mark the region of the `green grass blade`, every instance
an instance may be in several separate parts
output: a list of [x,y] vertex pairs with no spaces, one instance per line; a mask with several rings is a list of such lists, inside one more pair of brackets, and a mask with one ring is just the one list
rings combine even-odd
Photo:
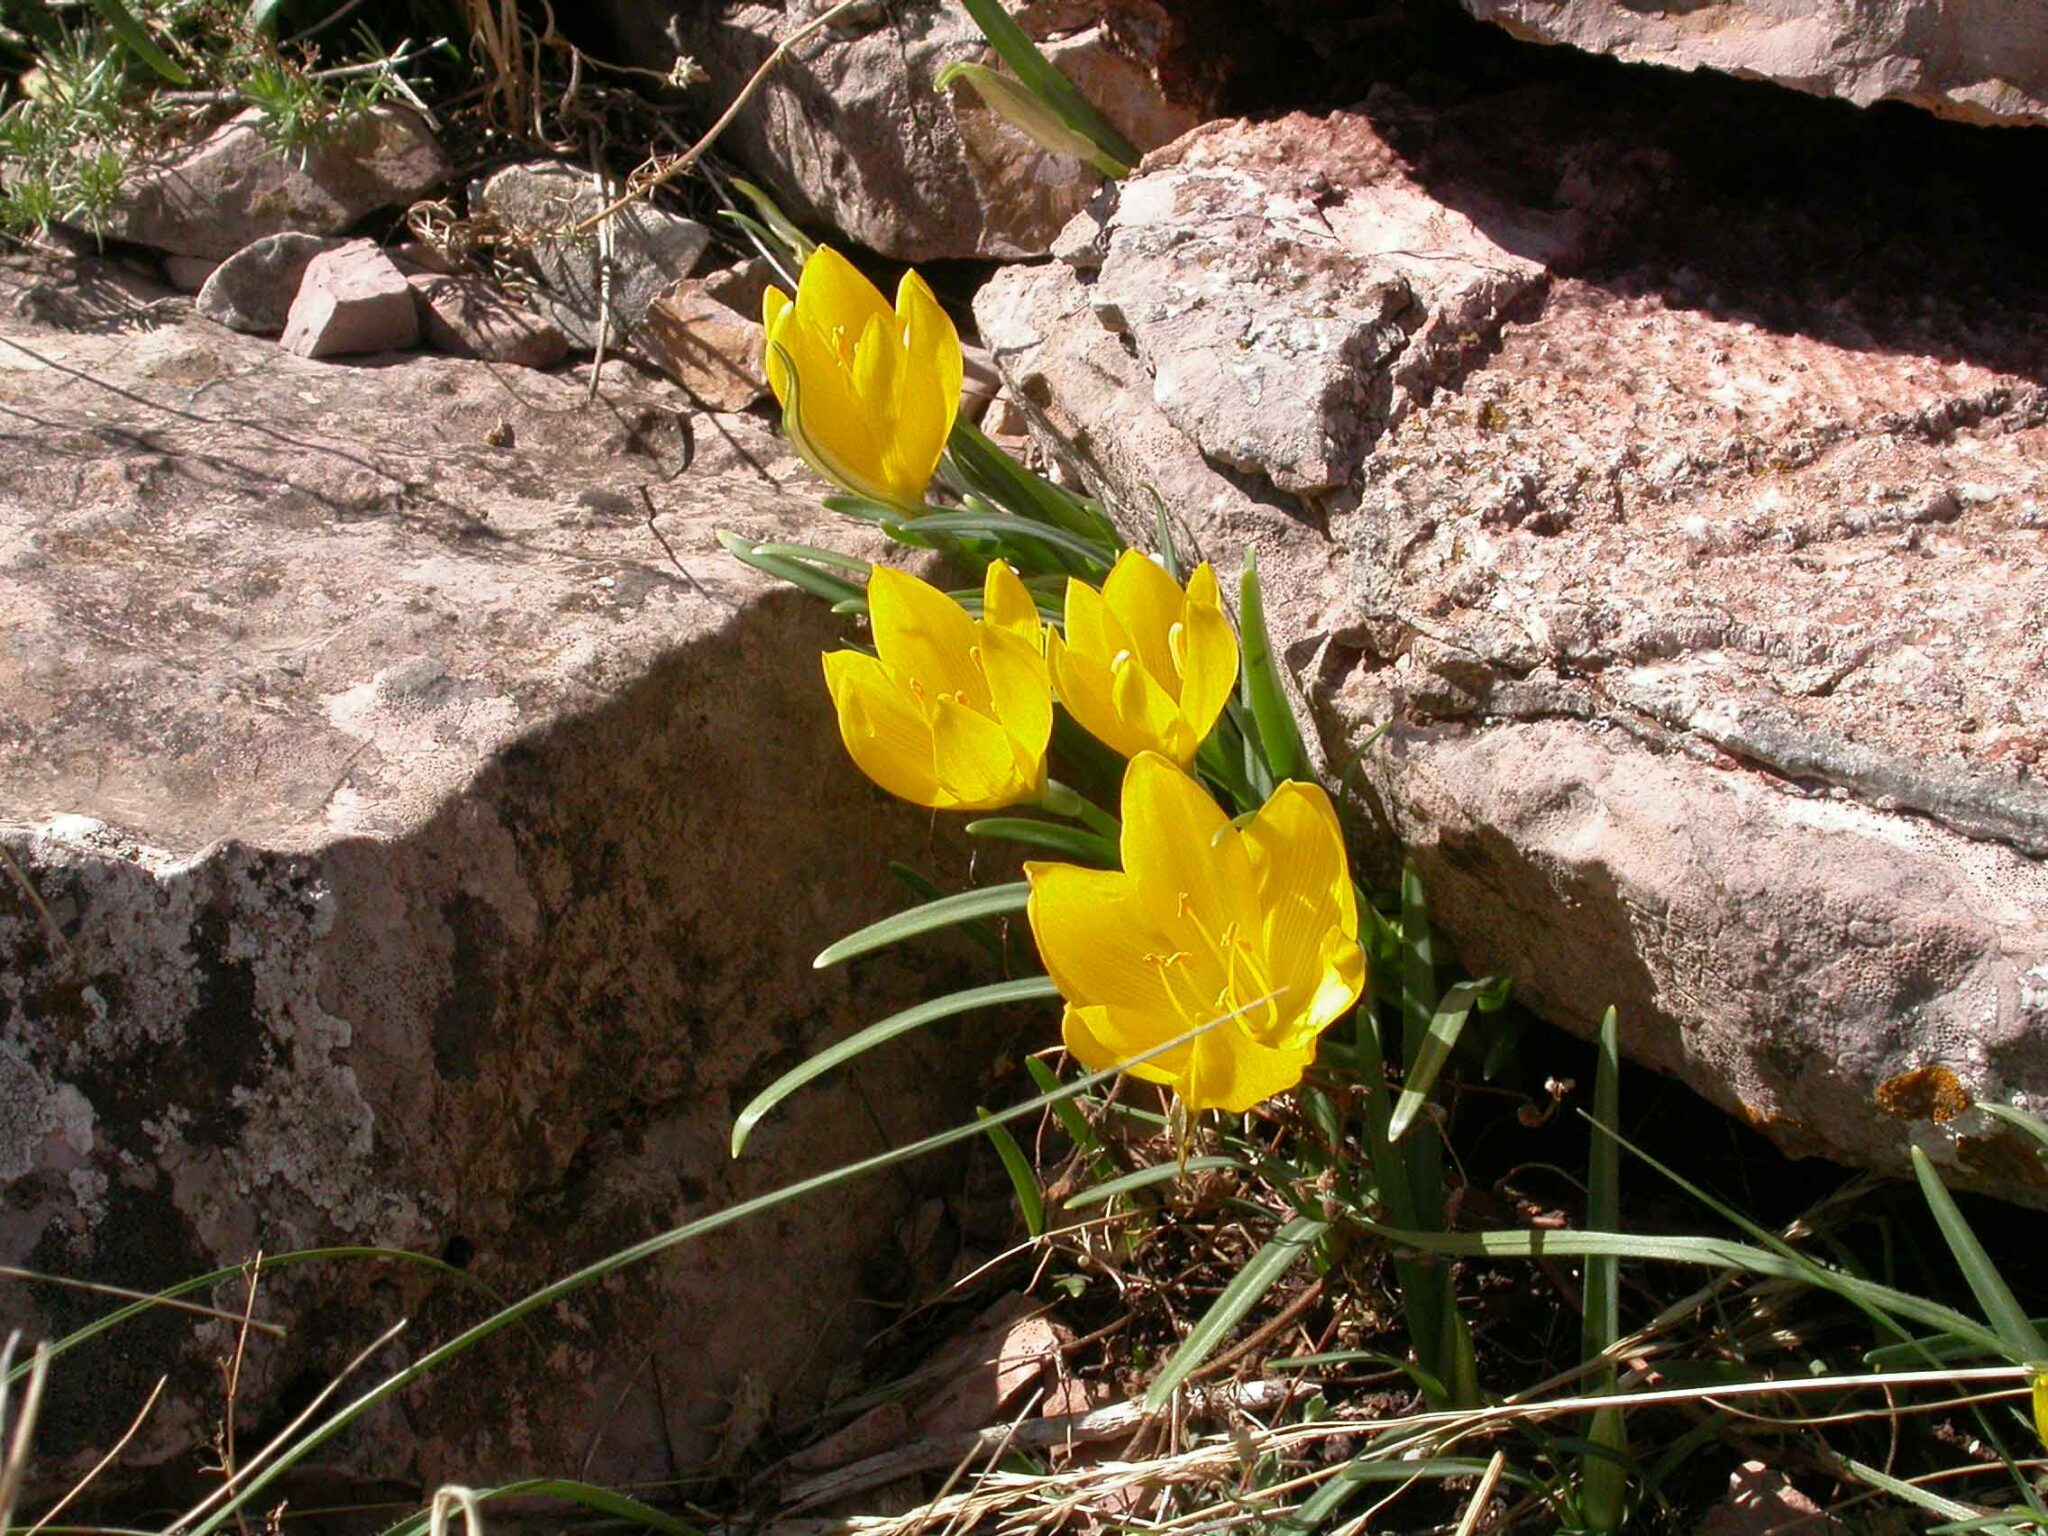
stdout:
[[1266,623],[1254,549],[1245,547],[1240,587],[1240,625],[1242,645],[1242,690],[1257,729],[1260,751],[1275,781],[1311,778],[1308,753],[1283,684]]
[[1134,166],[1140,157],[1137,150],[1042,53],[998,0],[960,0],[997,54],[1021,83],[1070,126],[1123,166]]
[[1297,1262],[1306,1257],[1331,1226],[1327,1221],[1298,1216],[1284,1225],[1262,1248],[1247,1261],[1193,1327],[1148,1390],[1145,1401],[1147,1412],[1159,1412],[1182,1382],[1221,1345],[1235,1327]]
[[[1095,1129],[1073,1099],[1061,1099],[1053,1105],[1053,1112],[1075,1149],[1095,1162],[1098,1168],[1114,1166],[1107,1163],[1107,1150]],[[1060,1081],[1053,1069],[1037,1056],[1026,1056],[1024,1066],[1042,1095],[1059,1092]]]
[[720,544],[736,559],[831,603],[852,605],[852,611],[866,612],[865,588],[796,560],[760,553],[756,543],[721,530],[717,535]]
[[1444,1065],[1448,1062],[1471,1012],[1483,994],[1497,990],[1498,983],[1492,978],[1459,983],[1451,988],[1431,1016],[1419,1051],[1413,1052],[1401,1092],[1390,1117],[1387,1135],[1396,1142],[1402,1139],[1429,1098]]
[[1008,841],[1049,850],[1091,865],[1111,867],[1118,862],[1118,849],[1107,839],[1092,832],[1054,822],[1024,817],[994,817],[978,819],[966,825],[965,831],[972,836]]
[[1609,1255],[1625,1260],[1696,1265],[1809,1283],[1833,1291],[1867,1310],[1875,1310],[1974,1340],[1982,1348],[2003,1357],[2003,1344],[1994,1332],[1961,1313],[1933,1301],[1826,1267],[1802,1256],[1788,1256],[1731,1239],[1696,1236],[1652,1236],[1581,1231],[1504,1231],[1461,1233],[1398,1229],[1358,1217],[1359,1226],[1397,1246],[1448,1256],[1500,1259],[1577,1258]]
[[1155,1185],[1175,1181],[1183,1171],[1194,1172],[1222,1169],[1245,1171],[1247,1166],[1239,1159],[1218,1155],[1202,1155],[1189,1158],[1185,1165],[1171,1162],[1142,1169],[1098,1183],[1069,1197],[1065,1203],[1069,1210],[1106,1203],[1120,1196]]
[[190,84],[190,76],[163,52],[140,19],[120,0],[90,0],[93,8],[120,42],[156,73],[171,84],[183,87]]
[[[1597,1231],[1620,1231],[1620,1145],[1601,1128],[1619,1123],[1618,1011],[1610,1005],[1600,1024],[1594,1094],[1594,1125],[1588,1155],[1587,1228]],[[1579,1509],[1584,1526],[1596,1536],[1609,1536],[1623,1524],[1630,1467],[1625,1415],[1618,1408],[1596,1411],[1587,1434],[1590,1445],[1579,1461]],[[1588,1363],[1599,1359],[1620,1335],[1619,1260],[1611,1255],[1588,1256],[1584,1266],[1581,1360]],[[1608,1360],[1587,1385],[1588,1392],[1612,1392],[1618,1379],[1614,1363]]]
[[[1088,568],[1106,573],[1113,559],[1094,541],[1047,523],[1002,513],[947,512],[931,514],[884,524],[884,531],[901,542],[912,542],[903,535],[986,538],[998,542],[1005,550],[1014,550],[1014,540],[1046,546],[1074,557]],[[1039,563],[1027,553],[1014,556],[1019,567],[1036,571]]]
[[1016,462],[965,416],[958,418],[948,441],[948,451],[962,477],[988,500],[1019,516],[1058,527],[1107,551],[1109,561],[1126,546],[1114,525],[1098,505],[1050,483]]
[[[701,1529],[622,1493],[572,1479],[536,1478],[487,1489],[472,1490],[475,1504],[518,1498],[544,1498],[573,1503],[667,1536],[705,1536]],[[381,1536],[420,1536],[432,1526],[432,1510],[424,1510],[386,1529]],[[464,1536],[485,1536],[481,1530],[464,1530]]]
[[784,250],[791,266],[800,269],[817,247],[817,243],[804,234],[782,211],[769,194],[755,183],[739,177],[731,177],[731,184],[752,204],[758,221]]
[[986,1108],[977,1108],[976,1113],[1012,1184],[1027,1233],[1034,1240],[1044,1235],[1046,1226],[1043,1196],[1029,1160],[1014,1136],[1004,1125],[995,1122]]
[[751,1133],[769,1111],[809,1083],[882,1044],[938,1020],[981,1009],[1058,998],[1058,990],[1048,977],[1038,976],[985,985],[927,1001],[867,1027],[813,1055],[761,1091],[743,1108],[732,1129],[731,1154],[738,1157]]
[[968,891],[933,901],[874,923],[835,942],[816,957],[813,968],[822,969],[920,935],[972,921],[1022,912],[1028,903],[1029,887],[1022,881]]
[[[178,1522],[185,1536],[210,1536],[241,1510],[257,1506],[270,1486],[350,1424],[489,1337],[602,1280],[694,1240],[846,1182],[914,1160],[984,1134],[986,1122],[976,1120],[766,1192],[635,1243],[536,1290],[431,1349],[344,1405],[279,1452],[228,1498],[202,1516],[191,1511]],[[1085,1074],[1053,1095],[1039,1096],[993,1114],[990,1120],[1006,1123],[1042,1112],[1057,1100],[1087,1092],[1140,1063],[1179,1049],[1268,998],[1263,996],[1103,1071]]]
[[1916,1146],[1909,1149],[1915,1179],[1954,1258],[1986,1318],[2004,1346],[2009,1359],[2018,1364],[2048,1362],[2048,1345],[2014,1296],[1952,1198],[1923,1150]]

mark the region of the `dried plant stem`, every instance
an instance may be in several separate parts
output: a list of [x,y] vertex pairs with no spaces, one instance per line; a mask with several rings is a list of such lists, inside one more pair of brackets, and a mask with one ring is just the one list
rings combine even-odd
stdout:
[[47,1511],[28,1530],[25,1536],[35,1536],[53,1521],[117,1458],[139,1431],[158,1402],[168,1383],[168,1376],[160,1378],[128,1428],[108,1451]]

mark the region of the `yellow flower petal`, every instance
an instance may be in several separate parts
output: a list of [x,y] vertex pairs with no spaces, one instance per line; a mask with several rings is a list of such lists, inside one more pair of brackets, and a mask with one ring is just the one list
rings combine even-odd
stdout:
[[777,344],[777,331],[785,316],[792,311],[794,300],[777,286],[768,285],[763,296],[764,364],[769,384],[778,404],[786,407],[788,403],[788,371],[782,351]]
[[941,808],[968,811],[994,810],[1036,798],[1038,786],[1022,777],[1010,736],[993,718],[944,696],[938,700],[932,717],[933,771],[945,803]]
[[851,650],[825,654],[823,664],[828,689],[834,702],[842,741],[855,764],[872,780],[893,795],[918,805],[939,808],[945,800],[933,770],[934,748],[932,729],[879,660]]
[[1233,1023],[1221,1025],[1195,1040],[1192,1058],[1176,1090],[1192,1112],[1216,1109],[1238,1114],[1299,1084],[1313,1051],[1273,1049],[1257,1044]]
[[1180,711],[1198,743],[1207,736],[1237,687],[1239,674],[1239,649],[1230,622],[1222,610],[1214,570],[1205,562],[1190,577],[1180,645]]
[[1151,1016],[1114,1006],[1068,1006],[1063,1017],[1062,1034],[1067,1050],[1091,1072],[1119,1068],[1142,1080],[1175,1085],[1186,1070],[1192,1044],[1184,1043],[1142,1062],[1135,1059],[1182,1032],[1155,1033]]
[[983,598],[983,623],[1029,640],[1035,648],[1039,645],[1043,630],[1043,622],[1030,592],[1007,563],[999,560],[991,563],[985,575]]
[[2048,1450],[2048,1370],[2033,1376],[2031,1386],[2033,1417],[2038,1437],[2044,1448]]
[[970,653],[978,642],[973,620],[957,602],[931,585],[907,573],[880,564],[873,569],[868,588],[870,617],[877,652],[895,672],[917,683],[932,701],[943,695],[966,695],[970,703],[987,706],[986,681],[972,664]]
[[850,365],[852,347],[871,319],[879,317],[887,324],[894,318],[880,291],[838,251],[820,245],[806,261],[800,276],[795,303],[800,312],[822,326],[829,337],[835,335],[845,361]]
[[1044,760],[1054,721],[1046,663],[1035,643],[1006,630],[983,627],[980,632],[980,659],[992,712],[1012,742],[1018,757],[1020,775],[1031,778],[1035,788],[1042,787]]
[[930,459],[924,472],[927,479],[951,433],[959,409],[964,378],[964,359],[956,328],[924,280],[916,271],[906,271],[897,288],[896,312],[907,362],[902,402],[903,425],[907,442],[915,443],[917,457]]
[[1132,757],[1143,751],[1157,751],[1184,768],[1192,761],[1200,743],[1165,687],[1137,658],[1125,653],[1111,663],[1109,694],[1114,716],[1113,734],[1101,737],[1107,744]]
[[1184,604],[1183,591],[1159,565],[1138,550],[1126,550],[1118,559],[1101,589],[1105,606],[1120,621],[1130,645],[1148,672],[1179,702],[1178,670],[1169,645],[1170,630],[1180,621]]
[[1165,1001],[1154,964],[1146,957],[1164,954],[1172,946],[1152,924],[1126,874],[1034,860],[1022,866],[1031,891],[1026,914],[1040,956],[1064,997],[1157,1012]]
[[1193,920],[1217,946],[1232,925],[1248,935],[1259,931],[1259,915],[1252,866],[1239,834],[1208,792],[1166,758],[1149,751],[1131,760],[1122,789],[1122,859],[1154,921],[1164,932],[1175,932],[1175,924]]

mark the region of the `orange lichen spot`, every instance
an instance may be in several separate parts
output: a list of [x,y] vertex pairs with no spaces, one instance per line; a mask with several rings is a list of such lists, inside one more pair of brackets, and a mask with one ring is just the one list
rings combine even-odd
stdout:
[[1889,1113],[1903,1120],[1926,1120],[1946,1124],[1971,1108],[1973,1101],[1952,1070],[1941,1064],[1932,1064],[1892,1077],[1879,1085],[1875,1092],[1876,1101]]

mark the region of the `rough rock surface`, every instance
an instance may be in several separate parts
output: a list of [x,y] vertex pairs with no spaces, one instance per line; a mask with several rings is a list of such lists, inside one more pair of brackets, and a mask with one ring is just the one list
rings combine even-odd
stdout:
[[290,231],[339,235],[378,209],[404,206],[438,188],[450,174],[449,162],[423,122],[407,108],[384,104],[350,120],[304,157],[282,154],[260,132],[260,114],[252,109],[223,124],[200,142],[130,163],[121,202],[106,221],[105,234],[180,255],[224,259],[260,237]]
[[[0,267],[0,1261],[139,1289],[319,1244],[381,1244],[443,1259],[508,1297],[746,1195],[964,1119],[989,1018],[873,1059],[858,1079],[798,1097],[732,1162],[725,1143],[738,1104],[820,1041],[955,980],[946,948],[819,974],[808,961],[829,938],[894,906],[884,861],[933,847],[926,815],[888,802],[843,761],[816,667],[839,622],[720,554],[713,530],[846,543],[816,509],[817,488],[765,427],[741,417],[690,425],[666,387],[610,381],[591,409],[580,377],[533,374],[512,394],[484,364],[420,355],[371,370],[323,367],[251,338],[84,300],[22,318],[22,274]],[[873,1323],[864,1300],[890,1291],[892,1221],[929,1183],[919,1168],[854,1184],[670,1254],[512,1330],[366,1419],[321,1454],[327,1471],[473,1483],[544,1470],[614,1483],[670,1477],[709,1458],[743,1370],[799,1415]],[[38,1475],[61,1489],[124,1429],[161,1371],[173,1384],[122,1462],[161,1469],[163,1498],[187,1498],[220,1415],[218,1359],[234,1349],[234,1323],[161,1311],[83,1350],[50,1380]],[[478,1290],[413,1265],[348,1260],[267,1271],[255,1311],[290,1337],[253,1336],[241,1383],[242,1427],[273,1424],[402,1315],[412,1326],[366,1368],[379,1377],[489,1310]],[[107,1309],[102,1297],[12,1283],[0,1289],[0,1324],[54,1336]],[[239,1279],[197,1299],[241,1311]]]
[[569,353],[568,340],[559,327],[515,303],[484,277],[421,272],[406,275],[417,304],[420,326],[430,346],[451,356],[475,358],[533,368],[549,368],[563,361]]
[[471,189],[471,208],[499,224],[525,247],[542,288],[535,297],[547,314],[576,345],[590,351],[597,346],[602,317],[608,306],[611,351],[636,348],[649,306],[657,296],[691,273],[709,244],[709,232],[699,223],[640,201],[616,212],[611,222],[608,281],[605,253],[598,229],[578,232],[577,225],[605,210],[613,200],[595,176],[572,167],[546,162],[507,167]]
[[1868,105],[1880,101],[1902,101],[1946,117],[1975,123],[2048,125],[2048,14],[2023,0],[1645,0],[1461,0],[1467,10],[1524,38],[1567,45],[1628,60],[1686,69],[1711,69]]
[[306,269],[314,258],[345,243],[338,239],[288,231],[253,241],[216,266],[199,291],[196,307],[201,315],[237,331],[274,336],[282,334]]
[[[1433,110],[1380,91],[1367,111],[1201,129],[1061,237],[1069,261],[998,274],[975,304],[1014,401],[1143,528],[1156,492],[1216,558],[1256,543],[1287,650],[1337,763],[1391,721],[1356,771],[1382,880],[1397,844],[1417,862],[1467,966],[1510,973],[1524,1002],[1582,1031],[1618,1003],[1626,1049],[1762,1126],[1786,1147],[1896,1169],[1911,1135],[1980,1187],[2048,1204],[2040,1168],[1979,1115],[1932,1125],[1966,1094],[2048,1106],[2048,392],[2048,306],[2021,217],[1987,193],[2004,170],[1981,132],[1910,117],[1875,126],[1788,95],[1737,125],[1703,92],[1608,99],[1527,86]],[[1383,416],[1288,370],[1356,341],[1365,400],[1407,400]],[[1338,302],[1398,277],[1409,288],[1400,341],[1380,347],[1372,311]],[[1303,415],[1345,454],[1306,453]],[[1350,466],[1342,483],[1296,495],[1327,466]],[[1372,249],[1375,228],[1406,230],[1394,251]]]
[[647,347],[658,364],[699,404],[713,411],[742,411],[769,394],[763,363],[765,336],[760,322],[737,313],[695,280],[686,279],[654,302],[648,312]]
[[[793,218],[836,228],[853,242],[901,260],[1036,256],[1101,182],[1096,171],[1069,158],[1046,154],[984,107],[965,84],[936,96],[932,82],[950,63],[990,58],[977,27],[957,5],[874,7],[803,41],[728,131],[722,146],[770,184]],[[1103,113],[1143,150],[1165,143],[1208,114],[1210,99],[1186,81],[1161,82],[1159,59],[1181,30],[1171,9],[1150,0],[1092,0],[1085,4],[1019,7],[1020,18]],[[677,38],[659,31],[671,13],[621,0],[601,4],[629,58],[667,65],[679,46],[709,71],[709,98],[729,101],[781,41],[817,15],[821,7],[758,3],[688,10],[676,20]]]
[[315,256],[307,265],[287,318],[280,344],[286,350],[307,358],[404,350],[419,339],[420,322],[412,291],[404,275],[373,243],[363,239]]

